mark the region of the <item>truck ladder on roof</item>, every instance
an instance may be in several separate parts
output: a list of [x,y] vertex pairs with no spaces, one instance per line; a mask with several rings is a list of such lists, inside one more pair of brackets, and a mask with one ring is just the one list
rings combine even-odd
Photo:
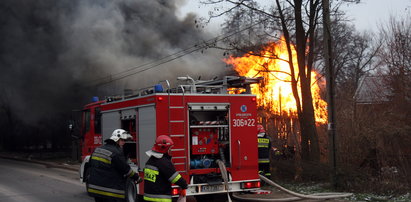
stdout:
[[184,103],[184,88],[183,90],[183,95],[173,96],[169,93],[168,98],[169,96],[169,105],[168,109],[169,117],[169,132],[170,136],[174,142],[174,146],[171,148],[173,161],[175,166],[178,171],[183,172],[188,172],[187,161],[187,151],[185,148],[187,144],[186,141],[186,134],[185,136],[186,130],[186,109]]
[[181,92],[181,90],[186,91],[182,93],[191,94],[228,94],[231,89],[245,89],[244,93],[251,94],[251,90],[250,85],[258,83],[264,78],[260,77],[254,78],[239,76],[224,76],[223,79],[217,80],[195,80],[188,76],[183,77],[178,77],[178,80],[187,82],[186,83],[178,86],[180,87],[173,89],[173,92]]

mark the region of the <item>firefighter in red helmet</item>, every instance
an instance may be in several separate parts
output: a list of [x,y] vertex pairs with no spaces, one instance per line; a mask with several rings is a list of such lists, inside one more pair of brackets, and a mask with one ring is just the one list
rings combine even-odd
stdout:
[[266,134],[266,132],[261,124],[257,124],[258,148],[258,160],[259,174],[265,175],[265,176],[269,177],[271,176],[270,167],[270,158],[271,142],[269,138]]
[[169,153],[170,149],[174,144],[172,140],[169,136],[165,135],[161,135],[156,138],[155,143],[151,150],[147,151],[146,153],[149,157],[148,161],[146,162],[144,170],[144,201],[153,201],[172,202],[172,184],[176,184],[182,188],[180,195],[185,196],[187,187],[188,187],[187,183],[177,171],[171,161],[171,157]]

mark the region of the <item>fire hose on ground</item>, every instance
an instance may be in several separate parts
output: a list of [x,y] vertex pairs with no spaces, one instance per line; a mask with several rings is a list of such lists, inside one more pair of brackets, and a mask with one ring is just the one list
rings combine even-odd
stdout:
[[[242,197],[237,193],[233,193],[232,197],[238,200],[249,201],[267,201],[271,202],[272,201],[276,202],[285,201],[295,201],[304,199],[321,200],[332,199],[349,197],[352,196],[352,193],[347,193],[329,192],[325,193],[309,194],[309,195],[297,193],[287,189],[270,180],[264,176],[259,174],[260,178],[260,179],[264,181],[270,185],[275,187],[281,191],[285,192],[293,196],[294,197],[280,198],[270,199],[266,198],[262,198],[258,199],[254,198],[248,198]],[[228,184],[228,178],[226,168],[223,162],[219,160],[217,162],[221,171],[224,182],[227,192],[228,201],[231,202],[231,199],[229,195]]]

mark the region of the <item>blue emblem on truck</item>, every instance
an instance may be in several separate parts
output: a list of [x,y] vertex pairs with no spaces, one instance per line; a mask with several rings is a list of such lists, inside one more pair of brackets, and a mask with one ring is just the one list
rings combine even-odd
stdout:
[[243,113],[247,111],[247,106],[246,105],[242,105],[240,108]]

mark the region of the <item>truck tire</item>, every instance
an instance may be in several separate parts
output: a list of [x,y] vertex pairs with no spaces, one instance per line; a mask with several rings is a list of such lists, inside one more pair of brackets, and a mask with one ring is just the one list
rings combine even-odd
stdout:
[[128,178],[126,182],[126,201],[129,202],[137,202],[139,201],[137,196],[137,192],[136,185],[133,180]]

